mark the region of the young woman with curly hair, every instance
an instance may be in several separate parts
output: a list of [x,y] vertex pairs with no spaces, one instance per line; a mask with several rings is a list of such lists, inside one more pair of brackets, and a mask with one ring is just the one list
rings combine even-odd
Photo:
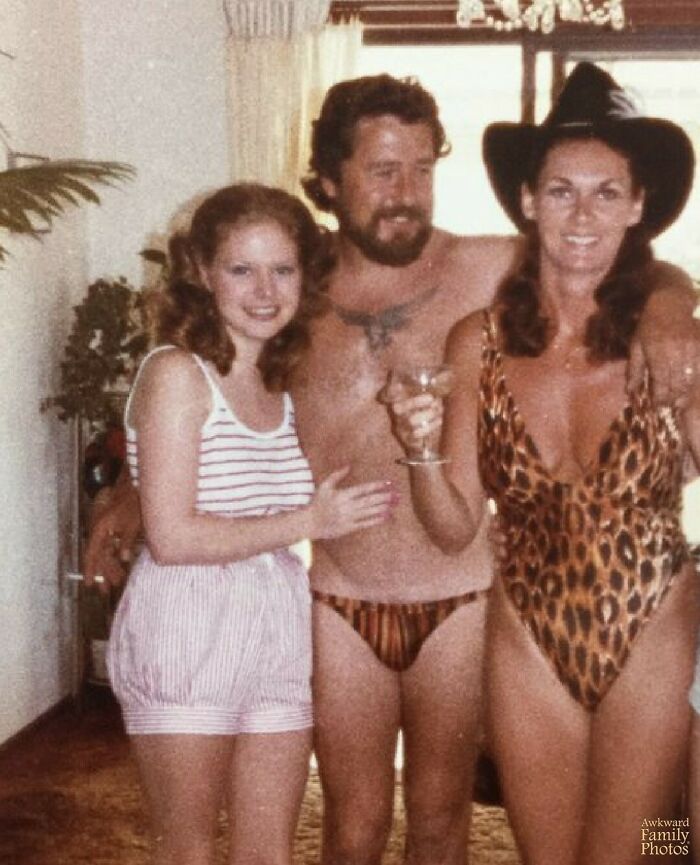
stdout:
[[308,339],[308,323],[323,304],[324,239],[303,203],[280,190],[245,183],[218,190],[198,207],[188,233],[174,238],[170,246],[172,265],[157,319],[161,343],[142,364],[126,408],[128,463],[140,495],[146,544],[132,571],[114,621],[109,647],[109,672],[133,745],[152,814],[155,862],[159,865],[212,865],[219,806],[228,800],[231,862],[288,863],[309,761],[312,728],[310,595],[305,567],[290,547],[303,539],[334,537],[382,522],[390,510],[391,492],[380,482],[340,488],[346,468],[331,473],[315,488],[310,468],[297,440],[292,402],[283,388]]

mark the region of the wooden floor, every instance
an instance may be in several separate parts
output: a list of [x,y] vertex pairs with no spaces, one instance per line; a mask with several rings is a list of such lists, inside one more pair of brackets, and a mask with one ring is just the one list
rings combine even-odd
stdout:
[[[149,863],[147,821],[136,773],[115,703],[107,688],[88,688],[80,707],[67,707],[0,752],[0,864],[5,865],[144,865]],[[518,860],[502,809],[476,805],[473,824],[470,865],[517,865]],[[295,847],[295,865],[314,865],[319,862],[321,809],[321,796],[317,777],[312,772],[307,789]],[[397,786],[397,815],[384,865],[399,865],[403,855],[403,813]],[[222,816],[220,847],[223,860],[223,837],[225,828]]]

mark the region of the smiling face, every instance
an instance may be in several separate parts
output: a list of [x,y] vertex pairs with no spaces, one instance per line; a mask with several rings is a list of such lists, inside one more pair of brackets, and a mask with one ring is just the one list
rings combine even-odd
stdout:
[[627,158],[598,139],[572,139],[556,142],[547,152],[534,189],[523,186],[521,202],[524,216],[536,222],[540,241],[540,258],[543,275],[549,270],[560,275],[588,275],[602,279],[612,265],[628,228],[640,222],[644,199],[642,190],[635,189]]
[[433,204],[433,172],[436,159],[432,132],[427,123],[406,124],[392,114],[362,118],[356,126],[353,155],[341,163],[339,183],[323,177],[322,184],[325,192],[331,198],[342,234],[349,238],[368,258],[379,263],[397,266],[408,264],[417,259],[430,236]]
[[204,284],[213,294],[238,354],[248,352],[255,358],[264,344],[292,320],[298,308],[301,295],[302,276],[296,243],[280,225],[272,220],[234,226],[224,234],[211,263],[200,265],[200,275]]

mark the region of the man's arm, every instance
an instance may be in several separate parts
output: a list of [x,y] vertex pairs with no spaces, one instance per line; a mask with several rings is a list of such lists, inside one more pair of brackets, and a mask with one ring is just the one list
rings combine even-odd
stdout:
[[110,585],[119,586],[126,578],[136,544],[142,532],[142,520],[138,494],[129,477],[128,472],[125,467],[110,493],[109,499],[90,527],[90,531],[83,557],[83,572],[86,585],[92,585],[96,575],[103,575],[105,583],[98,583],[100,591],[108,592]]
[[628,372],[628,389],[633,390],[641,381],[645,367],[649,368],[652,379],[654,398],[658,405],[686,405],[700,370],[700,356],[693,313],[698,302],[698,294],[690,277],[682,270],[667,262],[655,262],[653,272],[654,288],[646,304],[632,349]]
[[455,236],[452,273],[457,285],[463,286],[468,279],[468,291],[464,294],[465,315],[479,309],[486,308],[493,303],[498,289],[504,278],[518,265],[524,250],[524,241],[521,235],[500,236],[496,235]]

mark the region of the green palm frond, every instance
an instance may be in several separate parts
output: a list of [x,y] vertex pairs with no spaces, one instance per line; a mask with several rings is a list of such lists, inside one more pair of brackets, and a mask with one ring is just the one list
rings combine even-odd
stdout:
[[[63,213],[67,207],[76,206],[85,201],[99,204],[100,200],[93,187],[97,185],[111,186],[130,179],[135,175],[135,170],[127,164],[116,162],[100,162],[85,160],[50,160],[42,163],[15,168],[0,172],[0,229],[38,239],[41,234],[40,227],[49,227],[55,218]],[[0,263],[6,258],[6,250],[0,243]]]

